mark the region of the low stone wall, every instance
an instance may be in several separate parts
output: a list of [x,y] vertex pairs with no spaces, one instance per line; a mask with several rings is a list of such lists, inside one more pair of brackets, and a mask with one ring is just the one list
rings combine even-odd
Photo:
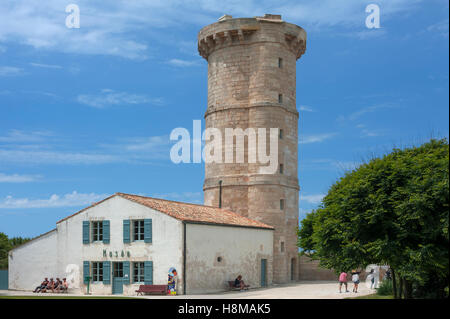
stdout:
[[[319,260],[313,260],[306,256],[299,256],[299,269],[298,267],[299,274],[299,280],[308,281],[338,281],[338,275],[335,274],[334,270],[324,269],[319,267]],[[364,270],[362,270],[359,276],[361,282],[364,282],[369,274]],[[379,272],[379,282],[385,277],[386,269],[380,267]],[[351,269],[347,272],[348,274],[348,281],[351,281]],[[370,267],[369,265],[367,271]]]
[[333,270],[324,269],[319,267],[319,260],[313,260],[306,256],[299,256],[299,280],[312,281],[320,281],[318,280],[327,281],[337,281],[337,276]]

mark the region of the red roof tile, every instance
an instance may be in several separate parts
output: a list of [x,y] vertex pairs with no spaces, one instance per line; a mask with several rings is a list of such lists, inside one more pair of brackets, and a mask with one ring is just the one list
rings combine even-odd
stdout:
[[255,220],[250,219],[228,210],[215,207],[167,200],[122,193],[116,193],[116,194],[91,205],[57,222],[59,223],[68,219],[111,198],[115,196],[119,196],[145,206],[166,214],[176,219],[187,222],[196,223],[237,226],[257,228],[274,229],[274,227]]
[[213,224],[238,226],[259,228],[274,229],[273,227],[258,221],[250,219],[228,210],[215,207],[188,203],[179,202],[127,194],[121,193],[117,193],[117,195],[166,214],[181,221],[191,222]]

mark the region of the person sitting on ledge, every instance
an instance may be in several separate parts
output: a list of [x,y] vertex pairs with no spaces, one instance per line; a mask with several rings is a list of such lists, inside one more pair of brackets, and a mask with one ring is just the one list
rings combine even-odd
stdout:
[[242,277],[240,274],[235,280],[234,286],[237,288],[239,288],[241,291],[245,289],[248,289],[249,285],[245,285],[244,280],[243,282]]
[[33,293],[37,293],[40,292],[47,287],[48,283],[48,278],[45,278],[43,282],[37,287],[35,289],[33,292]]

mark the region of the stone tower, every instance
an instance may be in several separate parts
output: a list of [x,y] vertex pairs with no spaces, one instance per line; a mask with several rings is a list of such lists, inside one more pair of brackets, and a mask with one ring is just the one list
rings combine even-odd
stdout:
[[275,174],[259,174],[260,163],[248,163],[247,149],[248,143],[247,138],[245,144],[245,163],[205,163],[204,200],[205,205],[222,206],[249,218],[261,221],[275,227],[273,265],[269,265],[269,271],[273,271],[273,282],[282,283],[297,279],[297,245],[296,228],[298,224],[299,200],[298,167],[298,120],[299,114],[296,108],[296,60],[300,58],[306,49],[306,32],[299,26],[282,21],[281,16],[267,14],[263,17],[234,19],[226,14],[216,22],[201,29],[198,36],[198,48],[200,55],[208,61],[208,103],[205,115],[205,128],[219,128],[225,141],[225,128],[267,128],[279,128],[280,132],[278,139],[278,158],[279,166]]

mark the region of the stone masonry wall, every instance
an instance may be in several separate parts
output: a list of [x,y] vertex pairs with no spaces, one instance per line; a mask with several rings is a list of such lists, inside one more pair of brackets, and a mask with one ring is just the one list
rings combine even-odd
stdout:
[[[266,140],[269,141],[269,128],[278,128],[283,131],[278,141],[278,162],[283,165],[283,173],[278,168],[274,174],[259,174],[260,163],[248,163],[249,140],[245,140],[244,163],[205,163],[204,205],[219,206],[219,181],[222,181],[222,206],[250,218],[275,226],[273,248],[273,282],[282,283],[298,279],[298,259],[296,229],[298,222],[298,113],[296,109],[296,60],[304,53],[306,44],[306,33],[302,28],[282,21],[280,16],[267,15],[263,17],[233,19],[227,18],[205,27],[199,32],[198,39],[199,52],[208,62],[208,102],[205,118],[206,128],[218,128],[222,134],[222,142],[225,147],[225,128],[267,128]],[[284,207],[280,207],[280,200],[284,200]]]

